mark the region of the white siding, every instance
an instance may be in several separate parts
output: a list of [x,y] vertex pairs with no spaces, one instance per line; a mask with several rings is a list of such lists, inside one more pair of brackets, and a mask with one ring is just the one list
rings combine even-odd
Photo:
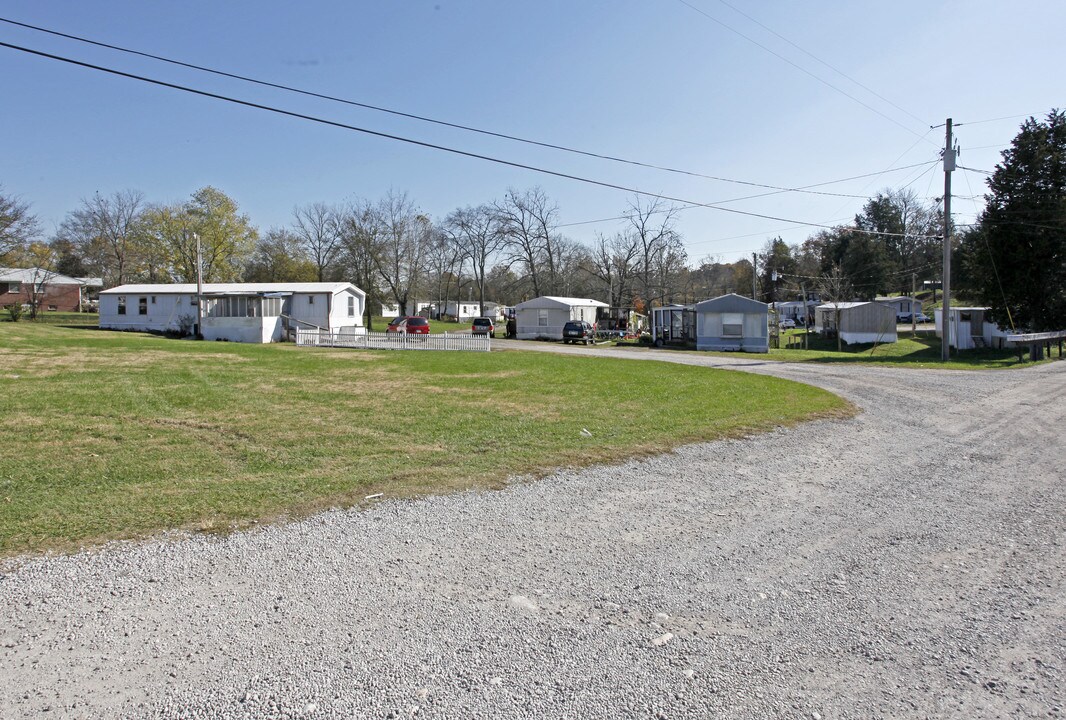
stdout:
[[[571,313],[569,309],[553,308],[524,308],[517,311],[516,316],[516,337],[521,340],[525,340],[541,338],[562,339],[562,330],[565,323],[571,319]],[[540,318],[543,314],[545,318],[545,324],[540,324]]]
[[[332,299],[332,306],[329,318],[329,329],[337,329],[347,327],[361,327],[363,315],[363,298],[351,291],[347,290],[337,293]],[[354,302],[354,316],[349,316],[349,301],[350,297]]]
[[[185,315],[190,316],[195,323],[197,309],[191,296],[167,294],[134,294],[125,296],[111,295],[101,295],[99,301],[99,327],[107,329],[134,330],[161,332],[178,329],[179,318]],[[139,302],[142,297],[147,299],[146,306],[147,314],[143,315],[139,314]],[[118,314],[119,297],[125,297],[125,315]]]

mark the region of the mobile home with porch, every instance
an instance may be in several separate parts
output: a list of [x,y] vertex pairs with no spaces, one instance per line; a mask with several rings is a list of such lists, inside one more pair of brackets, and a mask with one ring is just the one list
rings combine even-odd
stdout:
[[365,331],[362,322],[366,293],[349,283],[339,282],[308,283],[206,283],[198,295],[196,284],[128,284],[100,292],[99,325],[102,329],[129,330],[191,334],[196,332],[198,302],[203,304],[203,327],[199,329],[205,339],[255,343],[277,342],[285,339],[298,328],[360,333]]

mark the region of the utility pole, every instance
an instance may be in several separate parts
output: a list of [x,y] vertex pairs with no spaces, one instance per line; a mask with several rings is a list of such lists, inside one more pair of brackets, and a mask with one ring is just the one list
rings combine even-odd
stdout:
[[752,252],[752,266],[753,270],[752,293],[753,293],[752,298],[757,301],[757,254]]
[[951,330],[950,315],[951,235],[951,173],[955,168],[955,155],[952,138],[952,118],[946,118],[946,127],[945,146],[943,155],[944,173],[944,213],[942,291],[942,361],[948,361],[950,357]]
[[805,287],[805,283],[801,282],[802,302],[802,308],[804,323],[804,349],[808,350],[808,336],[810,329],[808,310],[808,299]]
[[912,273],[912,286],[911,307],[912,329],[912,339],[916,334],[916,314],[914,307],[914,301],[916,297],[916,273]]
[[198,233],[193,233],[196,243],[196,253],[197,291],[197,322],[196,337],[199,341],[203,339],[203,288],[202,263],[202,253],[200,237]]

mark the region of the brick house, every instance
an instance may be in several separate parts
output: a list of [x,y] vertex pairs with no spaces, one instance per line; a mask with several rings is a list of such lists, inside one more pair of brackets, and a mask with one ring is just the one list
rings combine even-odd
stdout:
[[39,303],[39,310],[48,311],[79,311],[84,303],[97,294],[102,286],[102,280],[98,278],[75,278],[38,268],[19,269],[13,268],[0,268],[0,308],[17,303],[30,306],[35,300]]

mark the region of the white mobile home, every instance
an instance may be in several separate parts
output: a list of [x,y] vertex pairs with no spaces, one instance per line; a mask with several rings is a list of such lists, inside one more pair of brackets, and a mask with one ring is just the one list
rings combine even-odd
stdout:
[[813,300],[803,301],[798,300],[796,301],[785,301],[776,303],[775,308],[778,314],[778,319],[790,319],[794,321],[799,325],[805,324],[805,307],[806,309],[806,316],[813,319],[816,308],[820,303]]
[[[989,308],[983,307],[951,307],[949,313],[949,327],[950,333],[949,346],[961,350],[973,349],[977,347],[992,347],[1001,348],[1006,345],[1006,338],[1010,333],[986,318]],[[937,337],[943,337],[942,324],[942,308],[933,311]]]
[[[257,343],[275,342],[285,339],[289,331],[299,327],[357,333],[365,332],[362,323],[366,293],[349,283],[339,282],[309,283],[205,283],[199,298],[203,305],[203,325],[201,332],[205,339]],[[130,284],[103,291],[100,295],[99,326],[105,329],[131,330],[188,334],[196,332],[198,294],[196,284]]]
[[769,348],[768,329],[769,306],[765,303],[735,294],[729,294],[697,303],[694,308],[696,315],[696,350],[737,351],[767,353]]
[[471,300],[459,302],[452,300],[444,302],[444,315],[451,317],[456,317],[459,321],[470,320],[481,316],[497,319],[500,317],[500,307],[498,303],[487,301],[484,304],[484,316],[481,312],[481,306],[479,302]]
[[876,297],[874,301],[892,307],[897,316],[904,315],[909,315],[922,312],[922,302],[916,298],[904,296],[894,296],[890,297]]
[[[892,307],[875,302],[835,302],[817,306],[815,314],[815,332],[835,335],[838,331],[842,341],[848,344],[893,343],[897,341],[895,312]],[[839,315],[839,328],[836,326]]]
[[515,306],[516,324],[516,339],[562,339],[563,326],[570,320],[582,320],[594,324],[597,318],[597,308],[607,308],[608,304],[591,299],[550,296],[541,296]]

